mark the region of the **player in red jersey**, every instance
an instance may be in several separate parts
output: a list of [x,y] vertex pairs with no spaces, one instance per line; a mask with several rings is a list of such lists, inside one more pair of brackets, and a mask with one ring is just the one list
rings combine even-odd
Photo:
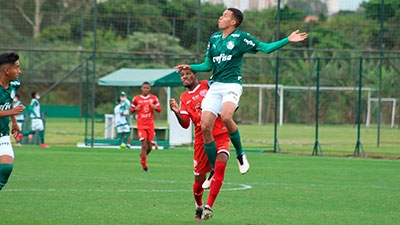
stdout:
[[[230,139],[227,130],[220,117],[217,117],[213,130],[213,135],[217,145],[216,158],[214,155],[215,162],[209,162],[204,149],[204,142],[200,124],[201,120],[201,109],[200,105],[208,90],[208,85],[206,80],[198,82],[198,74],[194,73],[190,70],[180,70],[182,84],[189,90],[181,94],[180,101],[180,108],[175,99],[170,99],[170,105],[171,109],[175,114],[181,126],[185,128],[189,128],[190,120],[194,123],[195,129],[194,158],[194,171],[195,179],[193,187],[193,192],[196,204],[196,210],[195,217],[196,221],[206,220],[212,217],[212,207],[223,183],[226,164],[229,158],[229,145]],[[206,173],[211,171],[211,165],[215,165],[213,178],[211,183],[210,192],[208,197],[207,204],[203,207],[202,197],[203,193],[203,189],[202,185],[206,178]]]
[[136,116],[138,136],[141,143],[141,152],[140,154],[142,167],[144,172],[148,172],[146,160],[147,155],[149,154],[152,148],[153,143],[155,134],[154,125],[154,110],[159,113],[161,112],[161,109],[158,98],[154,95],[150,94],[151,87],[148,82],[144,82],[141,87],[142,93],[141,95],[138,95],[132,100],[131,109],[130,108],[131,113],[137,112]]

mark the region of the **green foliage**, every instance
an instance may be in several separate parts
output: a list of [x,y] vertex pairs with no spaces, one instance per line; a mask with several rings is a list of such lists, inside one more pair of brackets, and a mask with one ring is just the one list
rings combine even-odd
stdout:
[[70,39],[71,35],[71,29],[70,24],[63,24],[63,25],[55,27],[48,27],[42,30],[42,31],[40,35],[37,39],[38,42],[58,43],[68,43]]

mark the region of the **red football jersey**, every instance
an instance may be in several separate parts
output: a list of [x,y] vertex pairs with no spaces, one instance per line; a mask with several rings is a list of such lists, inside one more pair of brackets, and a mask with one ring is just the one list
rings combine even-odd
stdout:
[[[208,90],[207,80],[202,80],[204,81],[200,81],[197,87],[191,91],[187,91],[183,93],[180,98],[180,112],[186,119],[188,124],[192,120],[195,126],[195,144],[203,143],[203,138],[201,128],[201,103],[205,96]],[[223,123],[220,116],[218,116],[215,122],[213,130],[213,136],[215,137],[223,133],[227,133],[227,129]]]
[[[154,128],[154,111],[150,104],[153,104],[157,106],[156,111],[161,113],[161,109],[158,98],[154,95],[150,94],[145,97],[142,95],[137,95],[137,96],[133,98],[131,108],[131,113],[137,112],[136,118],[137,122],[137,125],[138,129],[145,129]],[[137,106],[141,106],[139,110],[135,110]]]

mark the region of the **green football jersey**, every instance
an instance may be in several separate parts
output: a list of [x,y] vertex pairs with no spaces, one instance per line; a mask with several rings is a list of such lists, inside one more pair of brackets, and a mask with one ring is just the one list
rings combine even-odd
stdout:
[[[0,109],[1,111],[6,110],[10,110],[13,103],[13,99],[15,96],[19,87],[20,87],[20,82],[17,78],[16,80],[10,82],[9,84],[9,88],[5,89],[1,84],[0,87]],[[9,127],[9,123],[10,119],[8,115],[4,117],[0,117],[0,136],[5,136],[9,135],[10,130]]]
[[250,34],[237,29],[225,38],[222,38],[223,31],[217,32],[210,36],[208,47],[206,53],[206,57],[208,57],[212,60],[213,64],[213,74],[210,78],[210,80],[219,82],[228,83],[242,83],[241,67],[243,62],[243,55],[246,53],[257,53],[257,47],[260,42],[250,35]]

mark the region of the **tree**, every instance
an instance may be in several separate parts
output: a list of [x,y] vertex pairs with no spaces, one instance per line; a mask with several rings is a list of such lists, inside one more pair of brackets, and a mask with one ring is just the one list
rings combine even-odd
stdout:
[[30,17],[31,12],[29,12],[29,7],[27,10],[26,5],[28,5],[26,1],[26,0],[16,0],[14,3],[15,8],[19,11],[21,15],[25,20],[28,24],[30,24],[33,30],[33,37],[35,38],[39,36],[40,34],[40,30],[43,19],[43,15],[42,6],[45,0],[35,0],[34,2],[33,19],[31,15]]

